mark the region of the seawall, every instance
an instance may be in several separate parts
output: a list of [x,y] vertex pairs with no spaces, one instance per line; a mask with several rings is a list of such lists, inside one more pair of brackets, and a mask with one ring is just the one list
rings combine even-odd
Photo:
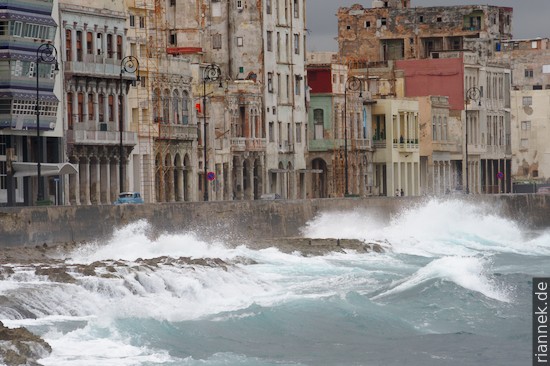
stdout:
[[[201,237],[233,239],[246,238],[270,238],[300,236],[300,230],[310,220],[322,212],[356,210],[363,210],[381,219],[388,219],[401,210],[423,204],[429,198],[421,197],[375,197],[370,198],[252,201],[168,203],[118,206],[110,205],[86,206],[64,206],[9,208],[0,208],[0,247],[31,246],[90,241],[109,237],[116,228],[141,219],[147,220],[151,225],[154,235],[161,232],[174,232],[193,231]],[[494,213],[516,220],[533,229],[550,228],[550,195],[515,194],[517,195],[477,195],[447,197],[443,199],[460,199],[475,203],[481,204],[487,212]]]

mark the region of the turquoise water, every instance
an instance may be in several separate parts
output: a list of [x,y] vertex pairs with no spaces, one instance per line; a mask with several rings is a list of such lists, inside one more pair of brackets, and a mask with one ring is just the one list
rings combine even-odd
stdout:
[[[535,276],[550,276],[550,231],[535,233],[497,215],[489,208],[456,201],[431,201],[403,212],[388,222],[383,222],[367,211],[334,212],[321,215],[304,227],[304,236],[350,238],[390,243],[385,254],[346,252],[313,257],[282,253],[275,249],[253,250],[246,247],[227,248],[222,241],[205,243],[189,232],[149,238],[147,222],[136,222],[120,230],[108,241],[91,244],[63,258],[68,266],[98,262],[94,277],[69,270],[76,279],[75,284],[55,283],[34,274],[33,266],[14,266],[14,274],[0,282],[0,294],[11,300],[0,307],[0,319],[9,327],[23,326],[40,335],[53,346],[53,353],[39,361],[44,365],[344,365],[522,365],[531,361],[531,279]],[[154,266],[140,259],[161,257],[218,258],[225,262],[206,265],[166,259]]]

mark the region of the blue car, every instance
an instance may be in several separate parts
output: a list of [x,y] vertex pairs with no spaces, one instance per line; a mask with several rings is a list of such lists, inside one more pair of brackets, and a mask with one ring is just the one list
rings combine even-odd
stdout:
[[118,198],[114,203],[115,205],[128,204],[140,204],[144,203],[144,201],[141,196],[139,192],[122,192],[124,193],[120,193]]

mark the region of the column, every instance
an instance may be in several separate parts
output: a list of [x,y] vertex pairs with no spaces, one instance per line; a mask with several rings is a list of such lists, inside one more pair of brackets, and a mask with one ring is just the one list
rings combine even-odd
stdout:
[[101,159],[100,182],[100,186],[101,192],[100,196],[103,203],[108,204],[112,203],[110,195],[110,187],[111,183],[110,181],[109,160],[106,158]]
[[176,190],[177,194],[175,198],[175,200],[179,202],[184,201],[184,194],[183,173],[183,168],[181,167],[175,167],[175,175],[176,181],[175,183],[177,188]]
[[90,199],[89,178],[90,170],[89,157],[83,157],[80,164],[79,168],[79,172],[80,178],[79,176],[80,186],[80,200],[83,205],[90,205],[91,203]]
[[77,35],[76,29],[72,28],[70,31],[71,33],[71,59],[73,62],[77,61],[76,39]]
[[100,163],[98,157],[94,157],[92,161],[90,161],[90,199],[93,204],[101,204],[100,191]]
[[243,199],[244,189],[244,185],[243,170],[242,161],[239,161],[237,166],[236,169],[237,178],[236,197],[237,200],[241,200]]
[[[80,199],[80,182],[79,178],[80,178],[79,174],[70,174],[69,177],[69,204],[72,205],[79,205],[81,204]],[[78,163],[72,162],[73,164],[77,164]]]
[[118,195],[121,191],[121,189],[119,186],[119,167],[118,165],[119,159],[113,159],[109,161],[110,179],[110,192],[111,202],[113,202],[117,199]]

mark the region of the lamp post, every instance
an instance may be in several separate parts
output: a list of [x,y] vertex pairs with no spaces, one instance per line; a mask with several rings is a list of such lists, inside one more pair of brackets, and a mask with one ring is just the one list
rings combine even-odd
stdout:
[[133,74],[137,74],[137,80],[139,80],[139,63],[138,59],[134,56],[125,56],[121,61],[120,79],[119,112],[119,133],[120,137],[119,146],[119,190],[121,194],[124,190],[123,162],[123,132],[124,128],[123,99],[122,95],[123,91],[122,85],[124,73]]
[[204,163],[204,174],[203,178],[204,182],[204,201],[208,201],[208,190],[207,177],[208,173],[207,162],[207,135],[206,112],[206,81],[216,81],[220,78],[221,74],[221,70],[219,66],[213,63],[206,66],[203,72],[203,141]]
[[362,97],[362,83],[359,77],[351,76],[346,79],[344,94],[344,148],[345,170],[345,196],[349,196],[349,192],[348,165],[348,159],[347,136],[347,90],[354,91],[360,90],[359,97]]
[[37,202],[39,203],[44,200],[44,183],[41,176],[42,146],[42,141],[40,137],[40,117],[39,94],[39,85],[40,63],[55,64],[55,71],[59,70],[57,59],[57,49],[51,43],[44,43],[39,46],[36,53],[36,68],[35,72],[36,76],[36,123],[37,145],[37,175],[38,183]]
[[475,87],[470,87],[466,93],[465,116],[465,141],[465,160],[466,168],[465,166],[466,180],[466,194],[469,194],[469,167],[468,144],[468,105],[472,100],[481,103],[480,100],[481,93],[479,88]]

